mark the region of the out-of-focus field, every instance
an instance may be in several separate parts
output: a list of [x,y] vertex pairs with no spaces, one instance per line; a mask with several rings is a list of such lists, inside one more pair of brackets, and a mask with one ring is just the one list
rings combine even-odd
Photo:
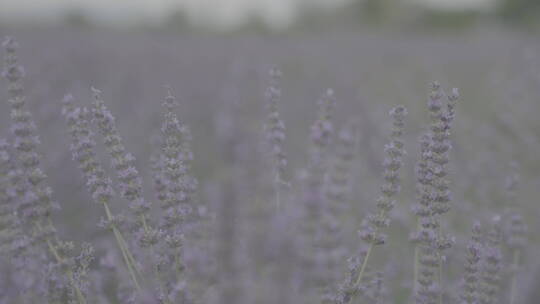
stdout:
[[[381,250],[380,256],[399,258],[402,253],[412,256],[412,247],[407,241],[412,215],[410,207],[414,201],[414,165],[418,157],[418,139],[428,121],[426,104],[430,81],[438,80],[445,89],[459,87],[461,95],[452,136],[454,145],[451,156],[453,207],[447,222],[457,239],[457,245],[452,250],[460,257],[474,219],[485,220],[505,209],[503,184],[513,161],[517,162],[521,178],[517,202],[528,222],[532,246],[525,260],[529,270],[536,269],[538,246],[540,168],[540,43],[534,36],[491,30],[478,30],[464,34],[391,32],[327,33],[321,34],[269,36],[232,35],[226,36],[153,33],[122,33],[63,29],[10,31],[1,28],[0,35],[14,35],[20,43],[20,60],[26,70],[26,90],[30,109],[37,121],[46,172],[62,209],[53,216],[65,239],[91,240],[105,233],[96,226],[102,211],[92,204],[76,165],[69,152],[69,138],[60,110],[60,101],[65,93],[72,93],[79,105],[90,104],[90,86],[99,88],[114,115],[128,150],[135,154],[140,172],[148,174],[149,160],[160,125],[165,84],[170,86],[181,101],[179,115],[190,127],[193,135],[194,171],[200,182],[200,198],[205,199],[205,190],[211,183],[231,178],[222,138],[237,138],[246,160],[236,166],[248,166],[247,184],[261,169],[260,143],[264,113],[263,93],[269,67],[275,63],[283,71],[283,98],[279,106],[287,129],[286,149],[289,157],[288,175],[292,177],[306,164],[309,127],[316,116],[318,97],[328,88],[334,88],[337,101],[336,126],[340,126],[349,119],[358,120],[361,136],[354,168],[354,202],[359,224],[367,209],[373,210],[381,178],[382,149],[389,130],[388,110],[395,104],[404,104],[409,111],[405,132],[407,154],[400,202],[393,212],[389,246],[396,250]],[[8,105],[4,101],[0,106],[0,129],[2,135],[8,134],[9,120]],[[450,260],[450,275],[460,276],[463,260]],[[0,100],[7,101],[7,93],[2,82]],[[146,175],[145,187],[151,188],[151,179]],[[393,285],[401,281],[389,278]]]

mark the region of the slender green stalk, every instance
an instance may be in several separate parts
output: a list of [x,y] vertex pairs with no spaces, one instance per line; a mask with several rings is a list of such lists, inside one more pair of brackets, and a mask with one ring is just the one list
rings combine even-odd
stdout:
[[[364,258],[357,278],[355,282],[356,282],[356,285],[359,285],[362,281],[365,271],[366,270],[368,261],[375,244],[374,242],[371,242],[366,252],[366,254]],[[381,210],[379,214],[379,218],[383,218],[387,216],[385,210]],[[376,226],[374,231],[373,234],[376,235],[379,233],[379,227]]]
[[92,134],[88,125],[89,111],[85,108],[75,108],[72,102],[73,98],[70,94],[64,97],[62,111],[66,119],[73,141],[71,148],[74,158],[79,162],[79,166],[85,177],[94,201],[102,205],[105,211],[107,222],[115,237],[116,242],[121,252],[131,278],[137,289],[140,290],[140,285],[137,276],[141,276],[137,269],[135,261],[120,231],[110,210],[109,203],[113,195],[111,183],[100,164],[96,159],[92,149],[95,145],[92,138]]
[[[114,223],[111,227],[117,243],[121,251],[125,263],[131,278],[137,289],[140,290],[141,288],[137,278],[140,274],[137,269],[135,260],[132,255],[121,233]],[[108,221],[112,223],[113,217],[108,205],[105,201],[103,204],[106,214]]]
[[[383,163],[384,167],[384,182],[381,188],[381,194],[377,201],[377,212],[368,215],[362,223],[363,227],[360,233],[361,238],[369,244],[366,254],[362,262],[358,275],[354,281],[357,287],[361,284],[363,278],[367,268],[368,262],[375,245],[380,245],[384,244],[386,240],[386,236],[381,229],[388,227],[390,223],[390,219],[388,217],[388,213],[393,209],[395,202],[394,200],[400,190],[399,179],[399,170],[402,165],[402,157],[405,152],[403,148],[404,145],[401,139],[403,133],[404,123],[404,119],[407,114],[406,108],[402,106],[398,106],[389,111],[393,119],[393,124],[390,141],[385,147],[386,158]],[[359,289],[357,288],[352,295],[349,302],[353,301],[358,294]]]
[[359,274],[356,280],[356,285],[359,285],[361,282],[364,274],[367,267],[367,263],[372,251],[374,247],[373,243],[372,245],[371,243],[366,252],[366,254],[361,266]]

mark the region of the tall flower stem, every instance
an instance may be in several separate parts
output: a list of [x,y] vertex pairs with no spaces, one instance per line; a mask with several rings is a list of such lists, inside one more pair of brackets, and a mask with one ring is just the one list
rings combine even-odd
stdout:
[[[377,201],[378,213],[367,215],[362,224],[362,229],[360,233],[361,238],[369,244],[365,257],[364,257],[358,274],[355,280],[356,286],[360,286],[365,275],[368,263],[375,246],[384,244],[386,241],[386,236],[381,230],[389,226],[390,222],[388,214],[393,208],[395,204],[395,196],[400,192],[399,175],[399,170],[402,165],[402,158],[405,153],[403,147],[404,145],[401,138],[403,133],[404,123],[404,119],[407,114],[406,108],[402,106],[397,106],[390,111],[390,114],[393,119],[393,125],[390,139],[390,143],[385,146],[385,151],[387,155],[383,163],[384,169],[384,178],[385,182],[381,188],[381,194]],[[358,292],[355,292],[351,298],[351,302],[357,296]]]
[[[527,243],[527,227],[519,209],[517,190],[520,178],[518,173],[515,172],[506,178],[505,185],[507,203],[510,215],[509,217],[507,245],[510,250],[511,258],[511,276],[509,304],[515,304],[517,295],[517,275],[521,260],[522,251]],[[517,171],[517,163],[512,163],[512,171]]]
[[[18,45],[10,36],[2,43],[6,51],[5,60],[5,67],[3,75],[8,80],[8,91],[9,97],[8,101],[11,107],[11,115],[12,121],[11,130],[15,139],[13,144],[25,181],[25,198],[20,206],[18,213],[24,223],[33,230],[31,237],[34,241],[42,240],[46,245],[47,249],[58,264],[63,264],[65,259],[57,250],[61,245],[50,217],[52,211],[56,204],[53,200],[51,188],[45,183],[47,176],[40,167],[41,158],[36,148],[40,142],[36,131],[37,127],[30,112],[26,110],[26,97],[23,93],[24,68],[18,64],[16,52]],[[66,274],[79,304],[86,303],[85,297],[74,278],[72,270],[68,269]]]
[[136,267],[136,263],[126,243],[124,238],[117,225],[118,220],[115,218],[110,210],[109,203],[113,196],[112,183],[110,179],[106,177],[105,171],[101,165],[97,160],[94,152],[95,142],[89,126],[90,112],[85,108],[75,108],[73,104],[73,97],[67,94],[62,101],[62,112],[65,117],[72,139],[71,149],[74,160],[78,162],[89,189],[95,202],[101,205],[104,209],[106,217],[106,221],[105,226],[112,231],[125,263],[132,281],[137,289],[140,290],[140,285],[137,277],[140,276]]
[[284,151],[283,144],[286,136],[285,131],[285,123],[281,120],[278,108],[278,104],[281,98],[282,90],[281,92],[280,82],[282,74],[280,70],[274,67],[269,72],[270,79],[269,84],[265,92],[265,101],[268,114],[264,127],[266,144],[271,158],[271,163],[273,175],[273,181],[276,211],[280,213],[281,207],[281,191],[287,184],[284,179],[285,168],[287,164],[287,159]]

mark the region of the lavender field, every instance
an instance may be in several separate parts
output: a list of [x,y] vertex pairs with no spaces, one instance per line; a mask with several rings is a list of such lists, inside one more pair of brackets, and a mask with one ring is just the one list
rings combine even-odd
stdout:
[[540,242],[538,238],[540,209],[540,41],[531,34],[483,28],[462,33],[343,31],[298,35],[201,35],[158,32],[109,32],[86,29],[2,29],[0,104],[0,303],[78,303],[301,304],[305,303],[532,304],[540,302]]

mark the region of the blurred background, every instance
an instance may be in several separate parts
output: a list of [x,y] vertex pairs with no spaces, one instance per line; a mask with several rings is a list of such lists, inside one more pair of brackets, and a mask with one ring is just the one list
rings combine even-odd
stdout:
[[59,26],[64,25],[86,27],[137,29],[231,32],[240,31],[261,31],[286,32],[319,28],[357,28],[369,25],[402,27],[435,26],[460,27],[484,24],[509,24],[531,29],[538,27],[538,15],[540,11],[540,4],[534,0],[343,0],[157,0],[153,1],[145,0],[130,1],[126,0],[111,1],[99,0],[95,1],[83,0],[2,0],[0,8],[0,25],[5,26]]
[[[45,168],[62,208],[55,216],[67,239],[91,239],[104,233],[95,226],[102,212],[93,205],[69,151],[69,140],[59,103],[65,93],[72,93],[80,105],[90,104],[90,86],[99,88],[116,118],[128,150],[136,155],[139,169],[146,174],[162,117],[163,85],[170,85],[181,101],[179,116],[192,129],[195,174],[201,182],[200,195],[203,200],[211,200],[208,193],[213,184],[231,180],[231,167],[246,168],[247,197],[253,198],[261,168],[259,152],[264,116],[264,89],[268,82],[268,69],[275,64],[283,71],[283,96],[279,106],[287,128],[288,178],[292,181],[306,165],[309,127],[316,118],[317,100],[328,88],[333,88],[337,99],[336,130],[349,120],[357,121],[360,127],[359,147],[354,167],[353,207],[357,218],[350,227],[354,232],[367,209],[372,211],[381,179],[381,152],[389,130],[388,110],[395,104],[404,104],[409,110],[406,131],[407,156],[402,198],[396,212],[389,244],[397,249],[381,254],[381,259],[398,261],[404,247],[412,256],[412,247],[406,244],[412,215],[409,208],[414,201],[414,164],[418,157],[418,139],[428,123],[426,104],[430,81],[438,80],[447,91],[457,86],[461,93],[453,135],[451,175],[454,206],[448,223],[457,237],[455,277],[460,274],[466,238],[475,219],[487,220],[511,205],[522,208],[532,231],[539,231],[538,190],[540,186],[540,39],[540,0],[123,0],[0,0],[0,36],[15,35],[21,46],[19,54],[26,71],[26,91],[30,108],[38,122]],[[515,167],[522,177],[517,202],[504,201],[504,181]],[[0,106],[0,130],[5,137],[9,126],[8,105],[3,102]],[[231,162],[226,149],[231,144],[241,150],[238,163]],[[403,303],[407,287],[397,284],[397,303]],[[534,254],[538,248],[538,235],[531,234]],[[7,100],[4,80],[0,89],[0,100]],[[539,261],[531,256],[529,269],[536,269]],[[151,178],[146,176],[147,194],[151,189]],[[522,284],[524,290],[534,285]]]

